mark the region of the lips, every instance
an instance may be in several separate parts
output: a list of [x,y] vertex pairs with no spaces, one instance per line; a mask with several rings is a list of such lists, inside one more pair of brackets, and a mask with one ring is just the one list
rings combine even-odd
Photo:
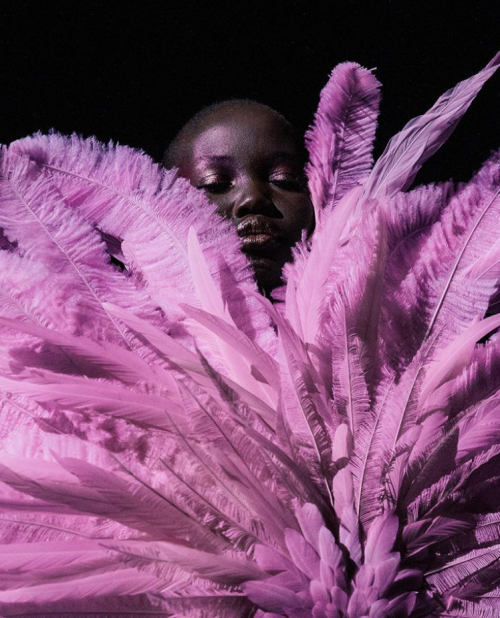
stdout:
[[237,234],[242,240],[242,245],[245,252],[260,252],[268,249],[272,250],[278,244],[283,244],[285,240],[284,235],[280,229],[267,220],[254,217],[248,217],[237,225]]

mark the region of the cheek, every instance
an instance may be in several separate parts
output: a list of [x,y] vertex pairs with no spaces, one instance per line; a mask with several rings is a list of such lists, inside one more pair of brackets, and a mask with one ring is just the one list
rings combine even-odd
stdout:
[[231,209],[228,203],[228,199],[224,195],[218,194],[213,194],[206,191],[204,193],[211,203],[215,204],[217,208],[217,212],[224,217],[231,218]]
[[282,211],[284,217],[283,226],[285,227],[291,242],[294,243],[301,239],[302,231],[305,229],[312,230],[314,221],[313,209],[312,204],[307,196],[301,194],[295,195],[284,204]]

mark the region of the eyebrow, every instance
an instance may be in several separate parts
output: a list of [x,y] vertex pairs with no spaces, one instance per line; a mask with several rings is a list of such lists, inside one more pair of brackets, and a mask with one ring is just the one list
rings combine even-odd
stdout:
[[[302,164],[300,155],[296,152],[284,151],[278,151],[265,158],[264,165],[276,165],[282,163],[286,163],[300,166]],[[228,166],[232,164],[233,158],[227,155],[206,155],[202,156],[196,157],[195,162],[196,165],[202,164]]]
[[273,154],[267,158],[268,162],[272,163],[284,161],[287,162],[295,162],[301,158],[297,152],[283,151],[273,153]]
[[[279,151],[274,153],[272,153],[269,157],[265,157],[270,161],[286,159],[287,160],[295,159],[297,157],[297,153],[289,151]],[[230,161],[233,157],[226,155],[207,155],[203,156],[196,157],[196,161],[208,161],[212,162],[215,161],[219,162],[220,161],[225,162]]]
[[196,162],[222,163],[226,163],[231,161],[231,157],[230,157],[226,155],[209,155],[205,156],[201,156],[196,158]]

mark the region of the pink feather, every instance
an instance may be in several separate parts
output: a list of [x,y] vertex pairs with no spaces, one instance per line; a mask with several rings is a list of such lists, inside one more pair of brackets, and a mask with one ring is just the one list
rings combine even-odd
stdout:
[[482,71],[470,78],[461,82],[441,96],[432,108],[425,114],[410,121],[401,132],[391,139],[382,155],[373,168],[365,188],[366,195],[372,197],[383,195],[393,195],[398,191],[408,188],[423,163],[438,150],[451,134],[462,116],[468,108],[483,85],[495,72],[500,64],[500,53],[498,53]]
[[313,126],[306,132],[306,143],[309,149],[310,161],[307,170],[312,200],[315,208],[316,221],[318,226],[324,217],[322,211],[333,209],[343,196],[365,180],[372,166],[372,151],[380,98],[380,84],[370,71],[354,63],[342,63],[333,70],[327,84],[322,91]]
[[[402,194],[425,159],[440,146],[499,61],[497,56],[485,70],[445,94],[428,114],[408,124],[369,173],[379,94],[376,78],[353,63],[339,66],[332,74],[308,137],[311,153],[310,182],[319,218],[315,236],[297,246],[279,305],[259,296],[234,228],[214,214],[212,205],[197,191],[138,152],[75,137],[35,135],[2,150],[0,228],[0,350],[0,536],[3,562],[0,566],[0,612],[6,615],[68,616],[147,615],[235,618],[372,618],[463,615],[482,617],[498,613],[500,514],[498,391],[500,387],[500,337],[494,333],[486,344],[477,342],[500,324],[498,316],[484,317],[498,289],[499,157],[495,154],[466,187],[433,186]],[[126,265],[123,273],[108,262],[115,255]]]

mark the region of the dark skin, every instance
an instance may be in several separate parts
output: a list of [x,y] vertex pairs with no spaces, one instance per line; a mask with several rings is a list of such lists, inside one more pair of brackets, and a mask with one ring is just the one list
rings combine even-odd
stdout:
[[291,134],[290,128],[283,119],[266,107],[255,104],[213,110],[198,126],[182,139],[182,148],[174,163],[179,169],[179,174],[187,179],[196,187],[205,191],[210,200],[217,205],[219,213],[233,221],[241,238],[244,252],[251,259],[259,288],[267,295],[282,282],[281,275],[284,264],[292,259],[291,249],[301,237],[303,229],[311,231],[314,224],[313,209],[303,174],[303,163],[300,149]]

